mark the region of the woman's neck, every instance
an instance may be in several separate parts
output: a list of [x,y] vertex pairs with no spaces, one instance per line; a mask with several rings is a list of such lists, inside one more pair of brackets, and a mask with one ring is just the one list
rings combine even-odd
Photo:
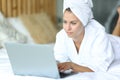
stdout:
[[78,36],[80,37],[74,38],[73,39],[74,43],[79,44],[81,43],[84,37],[84,35],[85,31],[83,29],[83,32]]
[[77,52],[78,54],[79,52],[79,51],[82,41],[83,40],[85,31],[83,31],[80,36],[80,37],[73,39]]

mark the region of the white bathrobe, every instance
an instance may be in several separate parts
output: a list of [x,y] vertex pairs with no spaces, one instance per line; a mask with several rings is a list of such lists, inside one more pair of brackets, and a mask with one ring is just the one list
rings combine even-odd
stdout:
[[114,58],[114,56],[112,46],[110,41],[109,38],[105,32],[105,30],[103,26],[98,23],[98,22],[93,19],[92,19],[85,28],[85,34],[79,50],[79,52],[78,54],[76,48],[72,39],[68,37],[66,33],[63,29],[57,34],[56,38],[56,42],[54,48],[54,52],[56,60],[60,61],[61,62],[71,61],[77,64],[88,67],[94,71],[96,72],[97,71],[107,71],[109,66],[113,60]]

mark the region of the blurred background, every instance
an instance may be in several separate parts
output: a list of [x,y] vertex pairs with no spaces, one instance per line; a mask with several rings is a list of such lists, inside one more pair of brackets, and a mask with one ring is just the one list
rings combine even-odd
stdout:
[[[9,41],[13,41],[25,43],[54,43],[55,41],[55,36],[58,31],[62,28],[62,22],[63,10],[62,12],[63,6],[63,0],[0,0],[0,42]],[[120,4],[120,0],[93,0],[94,7],[93,8],[94,18],[98,21],[104,26],[107,33],[112,33],[113,30],[117,20],[118,15],[116,9],[117,11],[117,8]]]
[[[120,0],[92,0],[93,2],[94,7],[93,8],[94,18],[98,21],[103,25],[105,26],[106,30],[106,32],[111,33],[113,30],[114,26],[115,26],[118,15],[116,9],[117,11],[117,7],[120,6]],[[58,22],[60,22],[61,21],[62,13],[61,14],[62,10],[62,6],[63,0],[57,0],[57,6],[58,10],[57,8]]]

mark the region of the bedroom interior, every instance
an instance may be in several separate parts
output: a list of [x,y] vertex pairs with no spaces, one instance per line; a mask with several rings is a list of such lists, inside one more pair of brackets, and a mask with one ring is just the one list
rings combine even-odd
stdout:
[[[46,44],[51,46],[52,48],[54,45],[56,33],[62,28],[62,12],[63,4],[62,6],[63,0],[0,0],[0,80],[57,80],[55,79],[41,77],[29,76],[14,76],[12,70],[7,54],[4,44],[6,42],[15,42],[33,44]],[[111,33],[114,27],[113,27],[116,21],[116,9],[119,4],[120,4],[120,0],[93,0],[94,7],[93,10],[96,21],[97,20],[103,25],[105,26],[106,32]],[[80,73],[74,76],[74,75],[64,79],[56,79],[59,80],[104,80],[119,80],[120,78],[120,59],[118,59],[112,65],[112,66],[109,71],[109,74],[105,72],[91,73]],[[120,43],[115,43],[115,45],[119,44]],[[120,57],[120,55],[117,56]],[[102,11],[102,16],[101,14]]]
[[[2,33],[12,41],[24,42],[29,42],[31,41],[37,43],[42,43],[40,44],[47,43],[51,43],[55,41],[55,36],[58,30],[57,28],[56,11],[56,0],[52,0],[52,4],[50,0],[0,0],[0,18],[0,32]],[[8,30],[9,29],[11,30]]]
[[[57,32],[61,29],[62,23],[62,6],[63,0],[52,0],[52,2],[49,0],[0,0],[0,21],[0,25],[5,26],[3,25],[11,26],[13,29],[7,31],[5,28],[5,30],[1,30],[6,27],[0,27],[1,33],[2,36],[4,32],[5,33],[3,37],[9,37],[9,39],[16,41],[21,42],[27,42],[44,43],[50,43],[55,42],[55,36]],[[105,26],[106,30],[106,32],[111,33],[115,25],[116,21],[116,9],[120,2],[119,0],[113,1],[106,0],[106,3],[103,3],[103,0],[99,1],[93,0],[94,5],[93,10],[96,21],[97,20],[103,25]],[[102,12],[102,15],[100,15],[100,12]],[[11,39],[11,35],[13,38]],[[1,36],[0,39],[1,37],[0,41],[2,38]],[[16,32],[14,30],[15,28]],[[100,5],[102,4],[103,6]],[[105,6],[104,8],[102,7]],[[8,34],[10,35],[5,35]],[[23,36],[18,36],[21,35]],[[106,4],[107,2],[107,6]],[[18,35],[17,33],[18,31]],[[105,9],[107,10],[104,10]]]

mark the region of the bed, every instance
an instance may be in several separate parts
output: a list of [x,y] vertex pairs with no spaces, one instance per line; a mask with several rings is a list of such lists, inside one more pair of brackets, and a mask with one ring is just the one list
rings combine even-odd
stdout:
[[[90,73],[86,73],[88,72],[84,73],[79,73],[65,78],[59,79],[53,79],[44,77],[28,76],[24,76],[14,75],[12,71],[12,70],[7,54],[6,49],[2,48],[0,51],[0,79],[3,80],[119,80],[120,78],[120,58],[117,59],[116,57],[116,59],[111,65],[111,66],[108,71],[109,72],[98,72],[92,73],[92,72]],[[117,54],[116,56],[118,57]]]
[[[42,77],[30,76],[22,76],[14,75],[8,58],[6,50],[4,47],[4,42],[8,41],[24,43],[33,44],[47,44],[53,46],[55,41],[55,36],[58,31],[55,26],[56,22],[56,9],[55,11],[56,0],[52,0],[53,4],[52,6],[50,0],[0,0],[0,41],[0,80],[120,80],[120,50],[119,52],[120,46],[120,38],[115,36],[109,35],[111,38],[111,40],[115,46],[114,49],[118,49],[115,51],[117,51],[115,55],[116,58],[109,68],[107,72],[103,72],[79,73],[65,78],[59,79],[54,79]],[[41,27],[37,26],[40,25]],[[41,24],[39,23],[42,22]],[[48,27],[43,27],[46,26]],[[35,30],[32,29],[34,28]]]

